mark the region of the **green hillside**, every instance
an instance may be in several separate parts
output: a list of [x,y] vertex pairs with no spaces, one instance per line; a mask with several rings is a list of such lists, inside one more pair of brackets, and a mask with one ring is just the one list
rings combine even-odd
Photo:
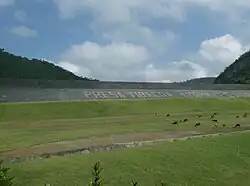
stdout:
[[50,63],[46,61],[35,59],[30,59],[12,54],[8,52],[3,49],[0,49],[0,78],[21,79],[31,79],[52,80],[93,80],[88,78],[84,78],[77,76],[71,72],[64,69],[52,63]]
[[214,77],[202,77],[204,78],[199,78],[191,79],[180,83],[185,84],[213,84],[213,82],[214,82],[216,78]]
[[217,84],[250,84],[250,50],[242,55],[232,63],[232,64],[225,68],[225,70],[215,79],[214,83]]

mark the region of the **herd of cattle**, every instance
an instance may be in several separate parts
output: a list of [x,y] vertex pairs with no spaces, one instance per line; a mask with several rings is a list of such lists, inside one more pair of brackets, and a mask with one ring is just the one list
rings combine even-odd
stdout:
[[[213,128],[218,128],[220,124],[221,126],[222,128],[226,127],[226,124],[222,123],[221,125],[219,122],[219,120],[215,118],[218,114],[218,112],[214,112],[209,118],[214,124],[213,123]],[[188,122],[188,118],[186,118],[182,120],[176,120],[171,123],[174,125],[180,125],[178,124]],[[236,128],[241,127],[240,123],[234,124],[232,128]],[[197,127],[201,125],[201,122],[196,122],[198,123],[195,123],[194,127]],[[245,112],[242,116],[242,118],[247,118],[248,114],[246,113]],[[197,118],[201,118],[204,116],[201,114],[197,114],[196,116]],[[168,117],[172,115],[168,113],[164,116]],[[240,118],[239,114],[238,116],[237,114],[236,118]],[[158,113],[155,113],[155,115],[158,115]]]

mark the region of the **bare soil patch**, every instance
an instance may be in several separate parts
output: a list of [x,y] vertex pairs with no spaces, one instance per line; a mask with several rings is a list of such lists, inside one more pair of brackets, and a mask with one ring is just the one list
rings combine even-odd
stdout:
[[66,141],[55,142],[51,143],[37,145],[25,148],[18,149],[10,151],[2,152],[0,153],[0,157],[2,158],[19,157],[24,157],[34,155],[38,155],[46,153],[50,154],[64,151],[68,151],[80,149],[93,147],[100,146],[105,146],[110,145],[116,143],[129,143],[137,141],[148,141],[160,139],[171,138],[183,137],[195,135],[200,134],[199,132],[195,131],[173,131],[169,132],[168,131],[164,132],[155,132],[139,133],[117,134],[112,134],[108,136],[102,137],[94,137],[82,139]]

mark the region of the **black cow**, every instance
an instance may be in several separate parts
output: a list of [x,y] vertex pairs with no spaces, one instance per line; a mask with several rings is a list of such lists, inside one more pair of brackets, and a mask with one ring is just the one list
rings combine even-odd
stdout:
[[202,124],[200,123],[196,123],[195,126],[196,127],[200,126]]
[[178,121],[174,121],[174,122],[171,123],[173,124],[178,124]]
[[236,124],[232,127],[235,128],[242,126],[239,124]]

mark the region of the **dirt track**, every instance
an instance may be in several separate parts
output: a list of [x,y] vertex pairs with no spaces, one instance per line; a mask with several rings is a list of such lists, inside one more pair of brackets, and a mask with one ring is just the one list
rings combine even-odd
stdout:
[[27,160],[31,160],[35,158],[48,158],[51,156],[57,156],[72,155],[76,153],[80,154],[84,154],[92,152],[101,151],[106,151],[119,148],[125,148],[138,146],[145,145],[161,141],[185,140],[189,138],[198,137],[203,137],[207,136],[220,135],[231,134],[237,132],[250,132],[250,127],[240,128],[235,130],[229,129],[220,133],[213,132],[213,131],[206,133],[202,133],[195,131],[183,131],[167,132],[169,131],[158,133],[142,133],[111,135],[104,137],[96,137],[81,139],[70,141],[63,141],[45,144],[37,145],[25,148],[17,149],[16,150],[0,152],[0,158],[12,162],[18,162]]

